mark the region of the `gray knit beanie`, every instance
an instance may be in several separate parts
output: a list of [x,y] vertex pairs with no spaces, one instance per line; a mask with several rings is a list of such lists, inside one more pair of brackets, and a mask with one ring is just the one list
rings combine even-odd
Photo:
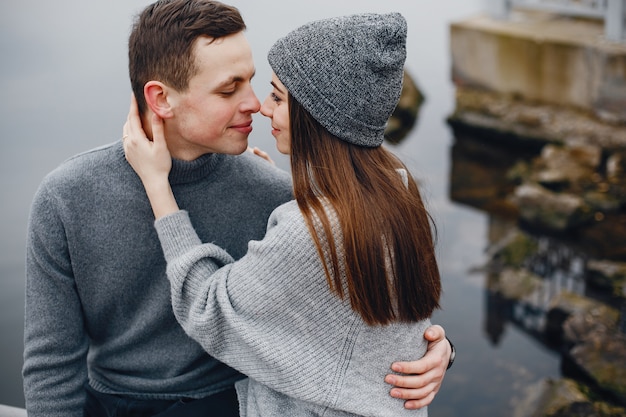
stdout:
[[384,14],[363,14],[340,17],[311,22],[293,31],[276,42],[269,51],[268,60],[276,75],[298,102],[326,129],[342,140],[365,147],[376,147],[382,145],[386,124],[400,97],[406,53],[407,23],[400,13]]

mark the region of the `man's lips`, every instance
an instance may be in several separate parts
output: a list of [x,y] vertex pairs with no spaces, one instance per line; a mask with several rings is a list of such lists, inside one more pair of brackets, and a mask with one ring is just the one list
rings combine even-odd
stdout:
[[247,122],[231,126],[231,128],[245,134],[249,134],[253,129],[252,124],[252,120]]

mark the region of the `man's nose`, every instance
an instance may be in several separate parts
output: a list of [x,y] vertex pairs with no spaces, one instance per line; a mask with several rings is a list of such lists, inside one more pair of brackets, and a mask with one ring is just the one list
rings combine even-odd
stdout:
[[243,104],[243,111],[246,112],[256,113],[260,110],[261,106],[261,104],[259,100],[254,92],[250,86],[248,94]]

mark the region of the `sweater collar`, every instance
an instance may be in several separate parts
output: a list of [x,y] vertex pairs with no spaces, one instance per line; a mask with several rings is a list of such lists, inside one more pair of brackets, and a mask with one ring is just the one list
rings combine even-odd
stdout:
[[[203,155],[192,161],[185,161],[176,159],[172,159],[172,167],[169,176],[170,185],[176,185],[190,183],[206,178],[209,174],[215,170],[218,165],[225,157],[223,154],[211,153]],[[125,159],[122,141],[121,140],[117,142],[118,151],[123,159]]]
[[224,155],[212,153],[203,155],[192,161],[186,161],[175,159],[172,160],[172,168],[169,175],[170,185],[189,183],[200,180],[208,176],[213,171],[217,165],[224,157]]

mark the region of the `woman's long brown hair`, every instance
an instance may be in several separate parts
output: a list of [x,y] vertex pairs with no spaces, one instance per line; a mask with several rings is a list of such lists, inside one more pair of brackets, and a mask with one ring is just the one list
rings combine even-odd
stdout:
[[[441,286],[439,272],[435,255],[434,224],[423,203],[417,184],[409,175],[407,187],[397,170],[406,166],[383,147],[367,148],[349,144],[337,138],[322,126],[290,95],[291,163],[295,197],[309,228],[324,266],[329,287],[341,298],[349,297],[352,309],[359,313],[365,322],[371,325],[395,322],[410,322],[428,318],[439,305]],[[329,215],[336,216],[341,229],[340,236],[333,234]],[[332,206],[331,212],[325,209],[325,203]]]

